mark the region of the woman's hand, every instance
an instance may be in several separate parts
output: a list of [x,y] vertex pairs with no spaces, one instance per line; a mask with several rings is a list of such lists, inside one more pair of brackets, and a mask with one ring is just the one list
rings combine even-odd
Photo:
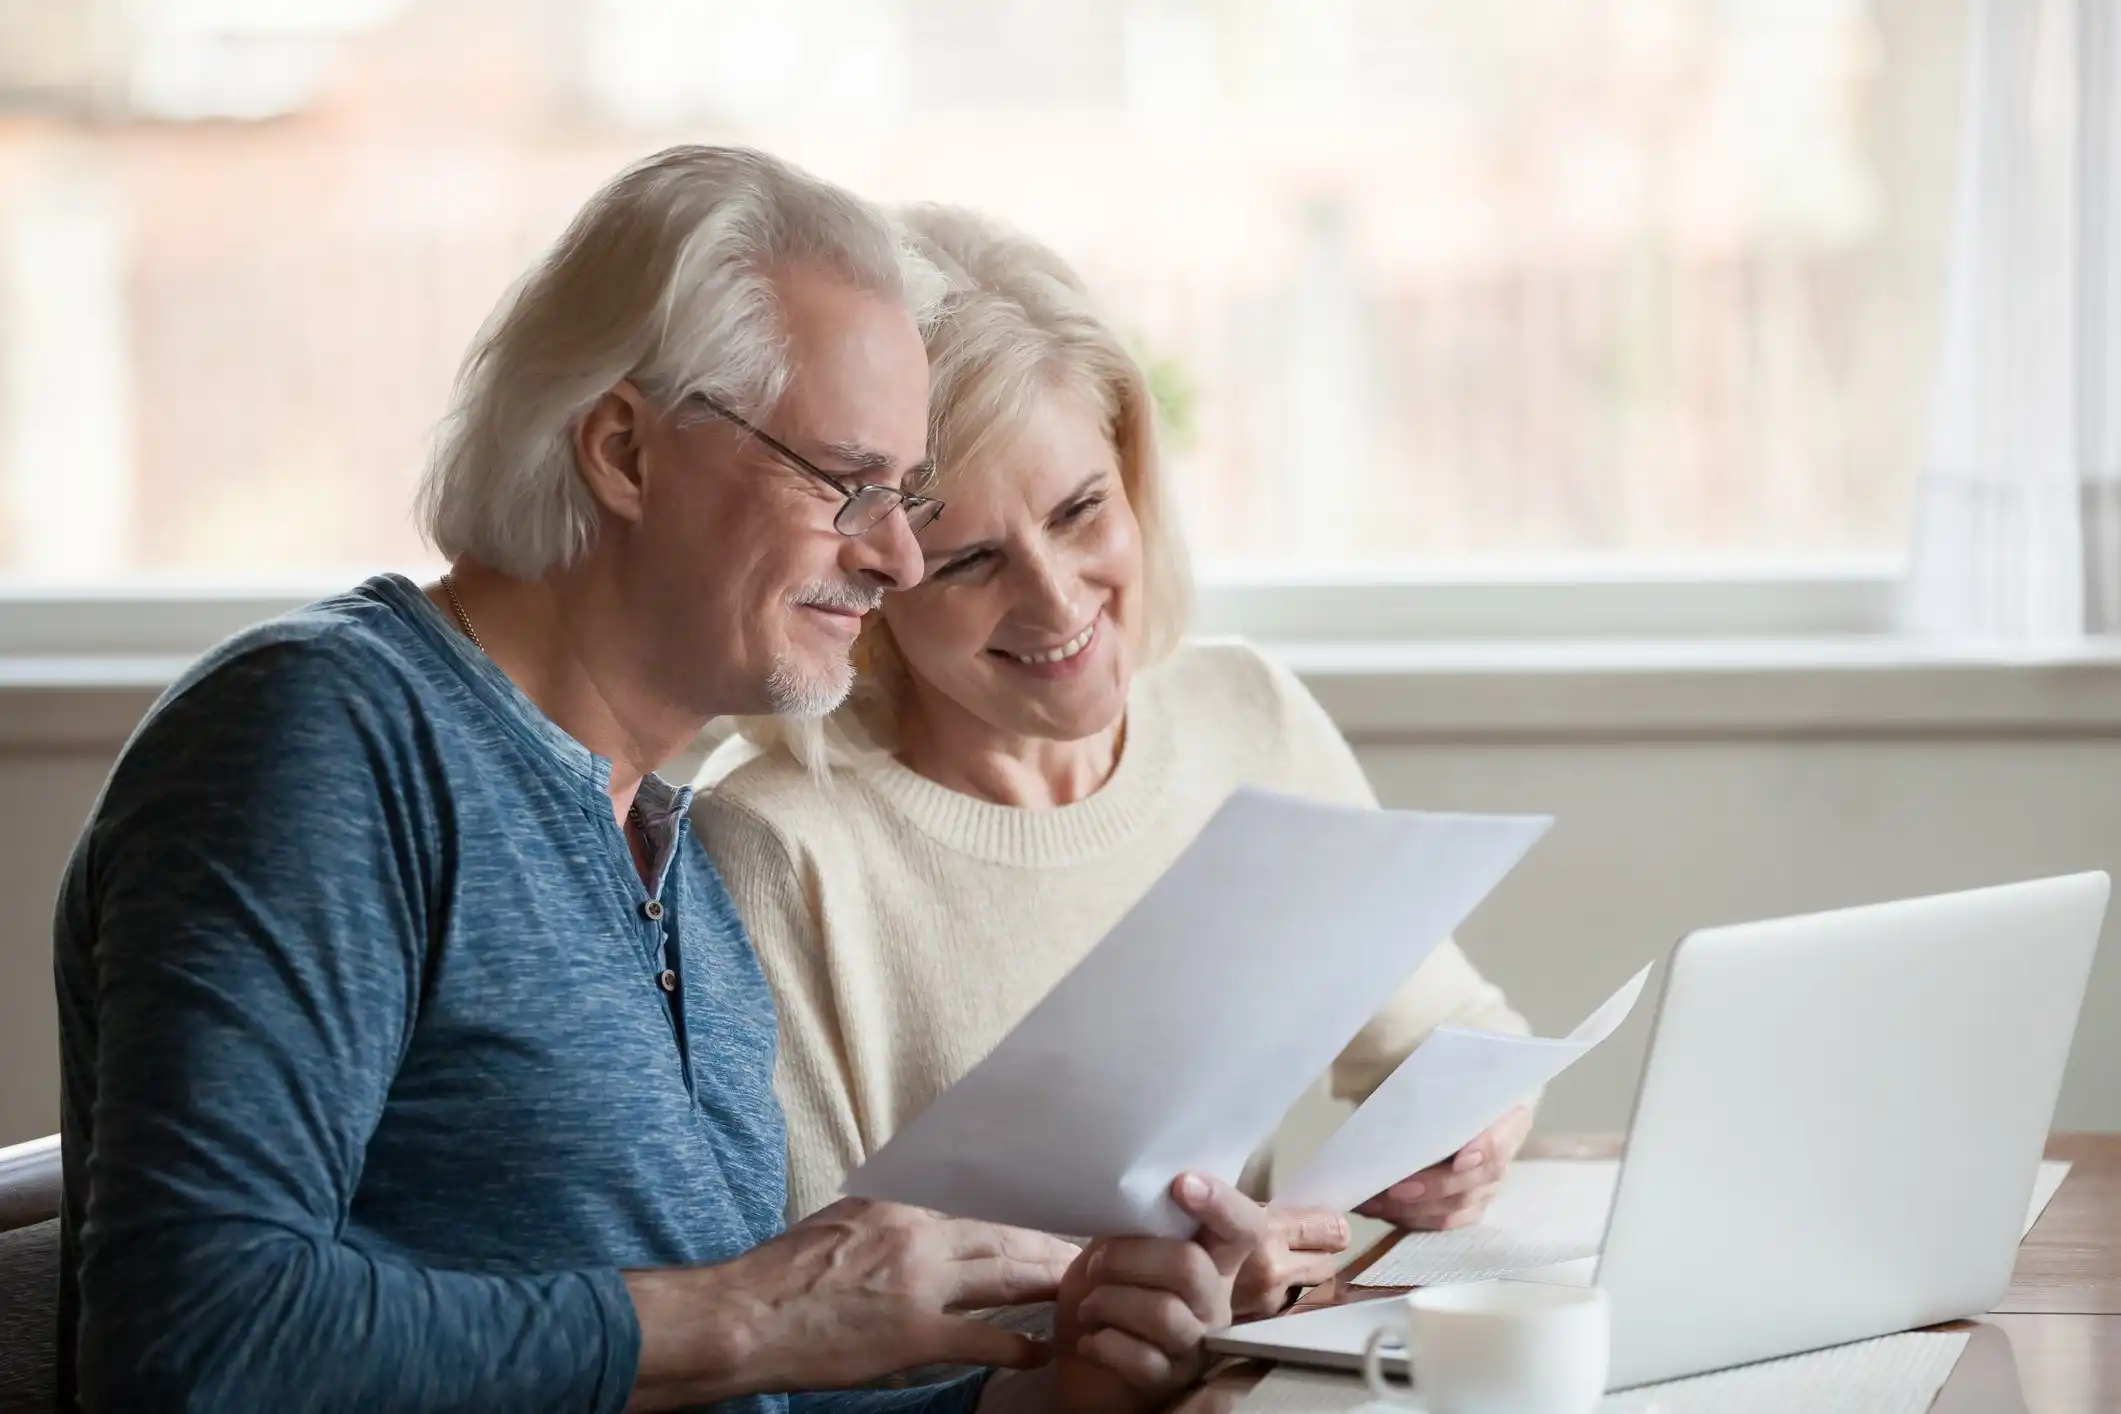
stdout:
[[1231,1298],[1237,1274],[1266,1240],[1269,1213],[1230,1185],[1202,1175],[1186,1174],[1174,1181],[1170,1192],[1180,1208],[1203,1225],[1193,1239],[1111,1238],[1091,1244],[1063,1278],[1056,1308],[1052,1414],[1131,1414],[1160,1408],[1195,1382],[1206,1369],[1205,1334],[1232,1322]]
[[1350,1240],[1350,1227],[1344,1214],[1328,1209],[1266,1209],[1267,1228],[1261,1245],[1240,1269],[1233,1294],[1233,1314],[1238,1320],[1277,1315],[1292,1299],[1292,1288],[1316,1285],[1333,1277]]
[[1479,1222],[1500,1187],[1509,1165],[1530,1133],[1533,1115],[1530,1105],[1522,1105],[1511,1110],[1452,1157],[1400,1181],[1355,1209],[1363,1216],[1384,1220],[1402,1229],[1427,1230],[1459,1229]]

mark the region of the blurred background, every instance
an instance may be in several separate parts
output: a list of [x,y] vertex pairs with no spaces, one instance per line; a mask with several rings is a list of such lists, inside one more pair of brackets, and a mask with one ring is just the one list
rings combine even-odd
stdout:
[[1964,13],[1937,0],[1069,0],[0,0],[0,573],[41,584],[351,569],[422,560],[407,497],[456,360],[486,310],[589,193],[625,162],[672,141],[753,143],[883,201],[945,200],[997,212],[1055,245],[1084,271],[1155,370],[1198,549],[1227,566],[1701,558],[1801,561],[1898,554],[1906,542],[1943,288]]

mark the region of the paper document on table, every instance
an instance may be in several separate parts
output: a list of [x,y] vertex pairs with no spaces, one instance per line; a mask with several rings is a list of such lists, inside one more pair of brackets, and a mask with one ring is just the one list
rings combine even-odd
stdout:
[[1599,1250],[1614,1192],[1618,1165],[1609,1161],[1517,1160],[1481,1224],[1451,1231],[1410,1233],[1355,1279],[1357,1285],[1412,1286],[1476,1280],[1592,1256]]
[[[1918,1414],[1930,1409],[1969,1344],[1969,1333],[1958,1331],[1899,1334],[1643,1387],[1602,1400],[1596,1414],[1624,1414],[1645,1409],[1662,1414]],[[1384,1414],[1361,1380],[1353,1375],[1284,1367],[1271,1371],[1236,1407],[1241,1414]]]
[[1445,815],[1353,809],[1248,789],[1237,792],[1141,900],[978,1066],[903,1128],[847,1180],[844,1192],[1069,1235],[1188,1234],[1194,1226],[1167,1198],[1168,1182],[1189,1168],[1233,1181],[1294,1102],[1373,1014],[1502,879],[1552,823],[1548,817]]
[[1430,1034],[1342,1125],[1274,1199],[1275,1206],[1351,1209],[1394,1183],[1452,1155],[1516,1104],[1537,1092],[1609,1036],[1629,1014],[1645,986],[1651,968],[1643,968],[1563,1039],[1514,1036],[1445,1026]]
[[[1352,1281],[1357,1286],[1408,1287],[1478,1280],[1595,1256],[1600,1250],[1619,1175],[1617,1160],[1516,1162],[1481,1225],[1447,1232],[1409,1234]],[[2029,1234],[2070,1171],[2069,1163],[2045,1161],[2040,1164],[2022,1230]]]

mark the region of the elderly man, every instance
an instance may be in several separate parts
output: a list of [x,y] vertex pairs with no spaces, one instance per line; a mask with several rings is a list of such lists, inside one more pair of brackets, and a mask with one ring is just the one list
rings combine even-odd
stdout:
[[[1123,1240],[1077,1255],[1058,1239],[848,1200],[784,1233],[784,1130],[769,1087],[776,1033],[771,1002],[730,901],[686,825],[687,794],[652,774],[719,713],[828,711],[848,689],[847,647],[881,594],[919,579],[928,387],[921,326],[936,307],[935,278],[864,203],[754,152],[693,148],[662,153],[611,183],[496,313],[469,356],[422,495],[430,530],[454,568],[427,590],[389,575],[238,637],[209,654],[154,709],[113,771],[64,882],[56,934],[66,1175],[61,1336],[67,1404],[94,1410],[620,1410],[725,1402],[744,1410],[919,1411],[1141,1408],[1185,1381],[1261,1226],[1258,1210],[1219,1183],[1182,1177],[1173,1196],[1204,1223],[1198,1243]],[[1043,1345],[955,1312],[1055,1296],[1059,1357],[1042,1371],[921,1389],[824,1394],[928,1362],[1037,1366]]]

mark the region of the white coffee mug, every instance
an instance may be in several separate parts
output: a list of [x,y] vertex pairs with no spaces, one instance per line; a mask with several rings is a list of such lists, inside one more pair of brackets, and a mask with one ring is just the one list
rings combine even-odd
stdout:
[[[1405,1297],[1405,1321],[1374,1331],[1364,1347],[1363,1375],[1373,1394],[1386,1402],[1413,1405],[1433,1414],[1591,1414],[1601,1403],[1609,1371],[1610,1311],[1606,1294],[1600,1289],[1503,1280],[1418,1289]],[[1414,1384],[1411,1399],[1408,1386],[1390,1384],[1382,1373],[1382,1344],[1403,1339]]]

